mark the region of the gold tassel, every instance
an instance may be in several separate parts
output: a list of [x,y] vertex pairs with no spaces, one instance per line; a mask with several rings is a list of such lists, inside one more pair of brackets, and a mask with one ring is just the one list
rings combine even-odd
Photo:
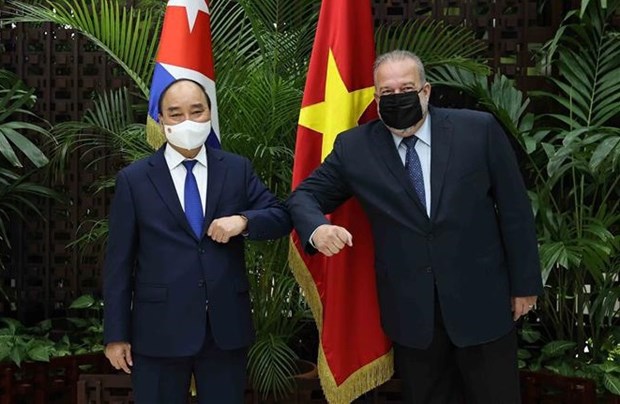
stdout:
[[323,309],[318,290],[313,279],[293,241],[291,241],[289,249],[289,262],[295,277],[302,289],[315,319],[317,325],[319,336],[318,371],[322,388],[327,401],[331,404],[347,404],[366,392],[388,381],[394,373],[393,356],[392,350],[362,367],[348,377],[341,385],[337,385],[326,359],[321,339],[323,326],[322,322],[323,316]]

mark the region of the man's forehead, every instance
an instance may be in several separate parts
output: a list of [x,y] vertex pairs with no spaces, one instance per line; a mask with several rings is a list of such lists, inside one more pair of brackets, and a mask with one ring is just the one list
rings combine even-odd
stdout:
[[377,69],[377,73],[382,73],[384,74],[397,71],[398,72],[409,71],[413,72],[417,72],[418,68],[417,64],[413,60],[409,59],[399,59],[395,60],[388,60],[379,65]]
[[188,102],[194,105],[199,105],[203,106],[206,105],[206,98],[204,93],[202,90],[197,84],[187,81],[188,82],[181,82],[173,84],[165,93],[163,97],[162,102],[166,104],[174,104],[167,107],[168,109],[173,106],[177,106],[180,104],[187,104]]

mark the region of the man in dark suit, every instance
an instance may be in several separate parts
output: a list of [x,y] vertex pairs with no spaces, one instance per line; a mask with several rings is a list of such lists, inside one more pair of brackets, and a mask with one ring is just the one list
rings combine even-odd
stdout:
[[199,84],[190,80],[177,80],[161,94],[159,120],[168,142],[150,157],[132,164],[119,172],[109,222],[109,239],[104,271],[104,331],[105,353],[114,367],[132,374],[136,404],[164,404],[187,403],[191,374],[195,376],[199,403],[242,403],[246,375],[247,349],[254,337],[250,308],[249,287],[244,260],[244,236],[253,239],[273,239],[289,234],[291,227],[289,215],[256,176],[246,158],[205,146],[205,141],[210,131],[210,104],[207,94]]
[[406,403],[458,403],[462,396],[468,404],[520,404],[515,320],[531,310],[542,287],[536,236],[531,208],[513,151],[504,132],[492,115],[478,111],[434,108],[427,106],[432,87],[425,80],[424,67],[418,57],[407,51],[394,51],[378,57],[374,67],[375,97],[381,119],[344,132],[337,137],[332,152],[315,172],[298,186],[287,202],[295,226],[308,253],[320,252],[330,257],[354,242],[347,229],[329,223],[324,214],[330,213],[350,197],[355,196],[364,208],[370,222],[374,239],[376,276],[382,326],[394,343],[395,362],[403,382],[403,395]]

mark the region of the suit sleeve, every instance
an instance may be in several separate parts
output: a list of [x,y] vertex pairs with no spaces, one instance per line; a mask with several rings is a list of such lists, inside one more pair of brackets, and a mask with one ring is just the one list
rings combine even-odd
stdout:
[[285,208],[265,186],[258,177],[254,171],[249,160],[244,159],[244,170],[245,184],[248,202],[247,209],[238,213],[248,218],[247,229],[247,238],[254,240],[263,240],[280,238],[289,234],[292,228],[290,216]]
[[339,136],[335,141],[333,150],[324,161],[309,177],[302,181],[289,197],[286,203],[292,218],[294,226],[305,245],[305,249],[309,254],[317,251],[310,245],[309,238],[318,226],[330,223],[324,215],[331,213],[352,196],[352,192],[346,180],[343,163],[344,149],[342,140]]
[[135,265],[137,242],[137,232],[135,207],[129,183],[125,174],[122,170],[117,176],[115,192],[109,216],[109,229],[108,242],[103,276],[104,316],[104,343],[125,341],[130,343],[131,339],[130,333],[131,305],[133,286],[133,273]]
[[488,148],[493,195],[495,200],[509,273],[511,286],[511,294],[516,297],[540,295],[542,291],[542,280],[533,213],[524,182],[519,170],[515,155],[504,131],[495,119],[490,115],[488,125]]

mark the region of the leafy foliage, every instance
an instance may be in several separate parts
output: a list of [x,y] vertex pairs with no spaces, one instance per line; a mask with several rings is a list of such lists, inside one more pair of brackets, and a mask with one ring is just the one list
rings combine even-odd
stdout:
[[[36,198],[58,198],[57,194],[47,187],[31,182],[30,178],[35,171],[24,171],[22,163],[16,151],[20,152],[36,167],[41,167],[48,163],[48,159],[43,153],[23,132],[27,132],[36,136],[41,136],[45,139],[50,139],[50,134],[46,128],[47,124],[29,110],[36,100],[33,89],[28,89],[14,74],[0,69],[0,154],[5,158],[0,160],[0,243],[10,248],[7,225],[11,218],[19,218],[24,219],[24,212],[32,212],[40,216],[41,213],[33,201]],[[41,121],[43,126],[18,120],[19,116],[27,117],[33,121]]]
[[618,73],[620,69],[620,44],[617,30],[608,24],[609,18],[620,9],[620,1],[608,1],[606,9],[598,2],[583,2],[581,12],[574,11],[569,13],[554,38],[544,46],[541,58],[560,73],[549,80],[556,87],[554,92],[531,92],[548,105],[551,112],[537,117],[533,129],[520,134],[525,142],[534,176],[535,191],[531,195],[538,226],[541,261],[546,285],[539,312],[543,338],[549,342],[543,347],[540,356],[525,360],[533,370],[545,368],[561,374],[595,379],[599,390],[618,394],[619,361],[615,353],[620,346],[617,303],[620,296],[617,280],[619,275],[620,225],[618,181],[619,130],[613,123],[620,115],[620,103]]
[[[33,132],[46,138],[50,136],[48,130],[44,127],[48,124],[29,110],[35,103],[34,89],[29,89],[13,74],[4,70],[0,70],[0,154],[14,167],[23,167],[14,147],[22,153],[37,167],[42,167],[48,163],[47,158],[39,148],[21,132]],[[29,122],[14,120],[19,115],[41,122],[43,126],[36,125]]]
[[[0,321],[4,326],[0,328],[0,362],[10,361],[20,366],[23,361],[38,361],[49,362],[50,358],[71,355],[102,351],[103,331],[101,315],[102,307],[102,302],[89,295],[84,295],[75,300],[70,307],[76,310],[87,310],[93,313],[85,317],[76,317],[68,318],[67,327],[63,330],[53,330],[53,323],[62,323],[61,319],[51,320],[45,320],[32,327],[26,327],[16,320],[2,317]],[[51,332],[62,335],[55,338],[50,337]]]
[[450,67],[461,68],[484,77],[489,74],[489,69],[483,62],[486,46],[485,42],[476,39],[472,31],[464,27],[447,25],[443,21],[430,19],[417,19],[381,26],[376,30],[375,38],[377,53],[381,54],[396,49],[400,49],[412,51],[420,57],[424,63],[429,78],[434,81],[434,70],[438,67]]
[[524,328],[521,335],[526,344],[547,340],[540,352],[520,350],[519,365],[536,370],[544,368],[561,374],[595,378],[600,390],[616,391],[614,381],[618,376],[606,364],[617,361],[620,338],[616,337],[619,311],[617,306],[620,290],[617,284],[620,268],[618,254],[620,246],[619,226],[618,155],[620,151],[619,130],[613,123],[618,119],[620,108],[620,82],[617,75],[620,70],[620,53],[619,32],[608,24],[610,17],[620,9],[620,1],[605,2],[583,2],[581,13],[570,12],[554,38],[545,45],[540,56],[548,71],[558,71],[549,81],[556,87],[556,92],[529,92],[534,96],[541,97],[549,113],[537,116],[527,111],[530,101],[505,77],[498,75],[490,82],[483,76],[459,66],[438,66],[433,71],[433,84],[447,85],[472,95],[480,105],[494,114],[508,133],[519,142],[527,159],[524,165],[531,188],[530,195],[537,222],[545,290],[539,306],[541,330]]
[[10,248],[10,244],[8,233],[7,224],[12,217],[16,217],[25,220],[24,211],[34,212],[36,215],[42,216],[40,211],[33,201],[33,198],[40,197],[58,198],[57,194],[47,187],[28,181],[32,173],[21,175],[17,174],[11,170],[0,168],[0,241]]
[[13,1],[7,2],[16,16],[6,20],[7,23],[18,22],[26,22],[35,23],[52,22],[62,26],[68,26],[82,34],[108,54],[125,72],[131,78],[145,100],[148,100],[150,81],[153,68],[152,62],[154,58],[159,36],[153,34],[153,27],[157,31],[160,24],[159,17],[155,10],[127,8],[121,2],[114,0],[103,0],[95,2],[88,2],[84,0],[61,0],[57,1],[48,1],[44,4],[33,4],[25,2]]
[[559,34],[545,46],[546,59],[559,70],[560,76],[551,80],[557,88],[557,93],[537,93],[563,112],[544,115],[539,120],[549,125],[541,129],[540,145],[547,159],[545,181],[540,183],[537,202],[543,272],[550,289],[544,296],[545,315],[559,337],[577,341],[576,352],[590,343],[589,356],[598,361],[604,359],[603,346],[610,336],[611,326],[619,313],[614,303],[620,296],[616,281],[619,271],[617,255],[620,250],[620,239],[616,232],[620,223],[617,163],[620,148],[611,146],[619,139],[620,130],[608,124],[620,113],[620,83],[617,78],[620,67],[620,43],[617,39],[617,33],[607,23],[608,17],[620,8],[620,2],[612,1],[605,10],[594,1],[580,19],[575,12],[569,13]]
[[[596,383],[600,394],[605,390],[610,393],[619,395],[618,384],[620,380],[620,358],[615,358],[611,355],[600,361],[588,361],[581,357],[586,353],[575,355],[574,352],[578,345],[575,341],[563,340],[554,340],[545,344],[539,349],[534,350],[521,348],[519,352],[519,368],[534,371],[550,371],[563,376],[587,378],[593,379]],[[525,323],[521,331],[521,338],[529,343],[538,343],[541,339],[541,333],[532,333],[532,327],[529,323]],[[610,346],[614,345],[618,346],[619,341],[612,338]],[[588,347],[592,347],[589,342]]]

